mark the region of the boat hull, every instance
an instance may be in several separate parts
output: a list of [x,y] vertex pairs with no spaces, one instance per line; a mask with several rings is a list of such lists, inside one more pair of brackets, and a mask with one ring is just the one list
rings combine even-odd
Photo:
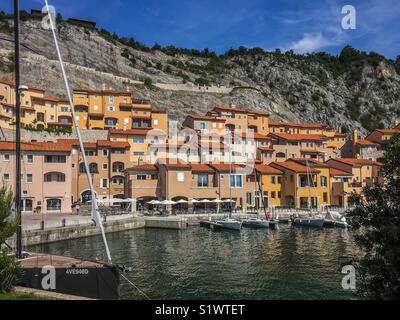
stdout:
[[324,224],[324,219],[312,218],[297,218],[293,220],[293,225],[301,226],[305,226],[312,227],[322,228]]
[[243,227],[258,228],[269,228],[269,221],[265,220],[257,219],[249,219],[247,220],[242,220],[242,223]]
[[20,286],[71,295],[104,300],[118,300],[120,297],[119,291],[120,279],[119,268],[115,266],[97,262],[92,262],[82,261],[71,258],[58,256],[44,255],[30,256],[29,258],[20,260],[23,270],[23,275],[19,283]]
[[238,221],[218,221],[216,222],[222,226],[222,228],[232,230],[241,230],[242,224],[242,222]]

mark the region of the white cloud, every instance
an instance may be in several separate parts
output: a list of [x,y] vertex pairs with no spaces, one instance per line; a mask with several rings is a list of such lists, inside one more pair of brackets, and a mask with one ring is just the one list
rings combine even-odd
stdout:
[[313,52],[322,48],[335,45],[337,41],[334,41],[323,36],[321,32],[313,34],[309,33],[307,33],[303,34],[303,38],[297,41],[292,43],[289,47],[289,49],[293,50],[298,53],[303,54],[301,53]]

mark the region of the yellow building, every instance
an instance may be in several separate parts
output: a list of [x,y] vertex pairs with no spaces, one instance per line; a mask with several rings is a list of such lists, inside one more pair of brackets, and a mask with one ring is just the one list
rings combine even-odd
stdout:
[[207,113],[207,116],[216,117],[220,118],[225,119],[225,127],[227,131],[235,132],[240,133],[252,132],[268,134],[269,126],[269,115],[265,113],[234,107],[216,107]]
[[330,178],[329,167],[322,164],[316,161],[311,161],[303,159],[291,159],[285,162],[274,162],[269,165],[283,172],[282,205],[285,205],[299,207],[315,207],[324,205],[330,203]]
[[248,184],[247,199],[248,203],[251,203],[253,207],[258,208],[265,206],[266,208],[270,207],[281,206],[282,191],[283,183],[283,172],[271,166],[267,165],[255,165],[256,177],[253,175],[248,175]]

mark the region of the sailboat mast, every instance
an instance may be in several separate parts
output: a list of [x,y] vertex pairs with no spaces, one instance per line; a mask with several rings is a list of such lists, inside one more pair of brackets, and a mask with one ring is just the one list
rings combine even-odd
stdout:
[[16,167],[15,200],[16,218],[18,222],[17,228],[17,232],[16,255],[18,259],[22,259],[22,230],[21,207],[21,134],[20,129],[21,129],[20,106],[20,56],[19,25],[19,0],[14,0],[14,25],[15,65],[15,95],[16,117]]
[[77,120],[75,110],[67,76],[65,70],[63,61],[58,43],[56,34],[55,27],[49,6],[47,0],[45,0],[46,10],[49,17],[49,21],[58,58],[60,65],[61,71],[63,78],[66,91],[71,108],[72,117],[75,131],[77,135],[79,143],[83,161],[84,161],[88,184],[91,191],[92,217],[97,227],[101,228],[101,232],[109,264],[112,264],[111,256],[106,237],[104,228],[101,220],[97,201],[96,196],[94,189],[92,177],[85,152],[84,146]]

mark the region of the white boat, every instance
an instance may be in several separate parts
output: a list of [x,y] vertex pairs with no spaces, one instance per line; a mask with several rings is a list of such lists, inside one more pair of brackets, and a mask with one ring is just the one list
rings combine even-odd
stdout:
[[215,221],[219,224],[225,229],[236,230],[241,230],[242,224],[242,222],[234,219],[226,218],[226,219],[218,221]]
[[307,217],[303,218],[295,218],[292,223],[294,225],[302,226],[317,227],[322,228],[325,220],[324,218],[316,217]]
[[343,228],[347,228],[348,226],[348,224],[345,217],[343,217],[339,220],[335,220],[334,222],[334,226],[336,227]]
[[328,209],[325,219],[329,219],[333,224],[335,227],[346,228],[348,227],[348,224],[346,219],[345,216],[336,211],[329,211]]
[[248,218],[250,219],[246,219],[242,220],[242,225],[246,227],[261,228],[269,228],[269,221],[260,219],[258,218]]

